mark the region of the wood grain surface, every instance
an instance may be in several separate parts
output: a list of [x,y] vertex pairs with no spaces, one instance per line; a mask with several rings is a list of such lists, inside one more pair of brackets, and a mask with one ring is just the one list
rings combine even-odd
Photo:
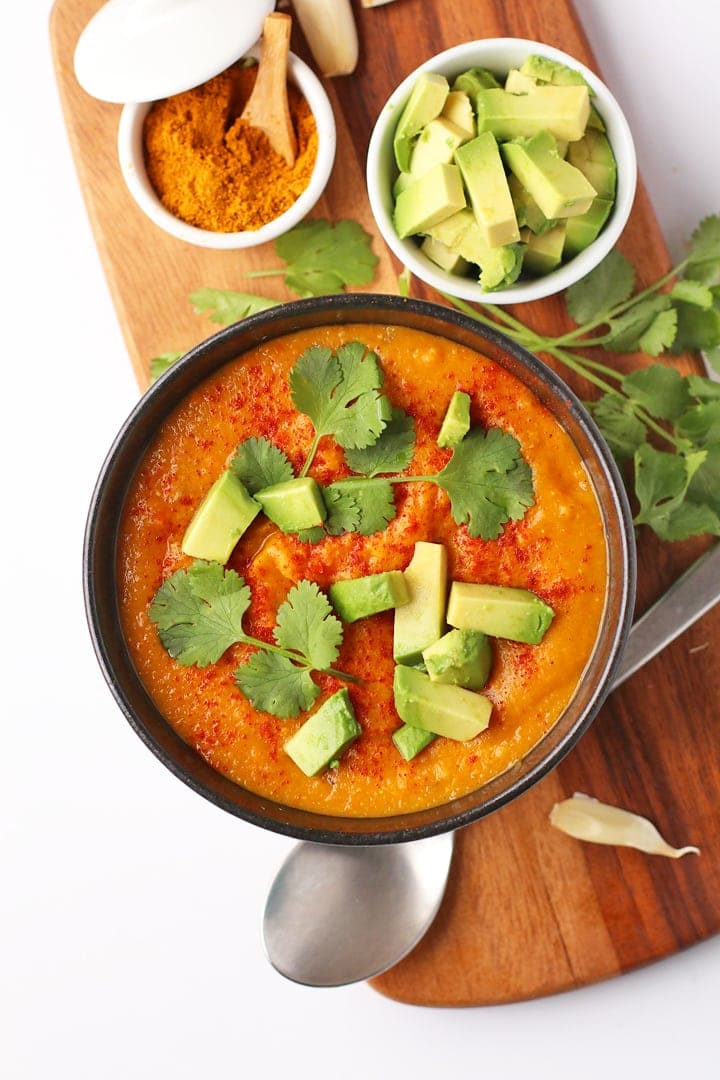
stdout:
[[[371,984],[382,993],[406,1003],[457,1006],[510,1002],[574,988],[633,969],[712,935],[720,929],[720,727],[718,723],[720,610],[714,610],[610,697],[586,737],[554,772],[512,805],[459,833],[448,892],[434,926],[410,956]],[[164,351],[186,349],[208,336],[214,326],[193,313],[187,296],[201,286],[253,291],[244,271],[279,264],[270,245],[247,252],[216,252],[193,247],[165,235],[144,217],[125,190],[118,167],[115,141],[120,108],[91,99],[73,78],[72,57],[78,36],[100,0],[56,0],[50,29],[57,79],[68,132],[91,223],[139,387],[147,386],[149,358]],[[436,0],[402,0],[374,9],[356,8],[362,56],[354,76],[326,81],[338,124],[338,154],[331,182],[312,216],[352,217],[376,234],[365,192],[364,161],[373,121],[395,85],[428,56],[462,41],[497,35],[531,38],[563,49],[598,70],[571,5],[565,0],[470,0],[462,5]],[[546,819],[554,802],[578,790],[649,816],[673,844],[698,844],[703,854],[675,862],[626,850],[579,843],[550,828]],[[637,614],[646,609],[707,545],[701,540],[669,546],[642,530],[638,538],[639,574]],[[635,261],[641,283],[648,283],[669,267],[667,252],[642,184],[620,246]],[[560,300],[551,299],[516,309],[522,318],[541,330],[559,332],[566,325]],[[375,241],[380,261],[373,291],[396,292],[397,265],[379,239]],[[279,277],[263,280],[263,293],[289,299]],[[306,46],[295,28],[292,49],[308,59]],[[678,360],[681,370],[699,369],[696,358]],[[416,286],[414,294],[437,300],[433,292]],[[627,368],[644,360],[624,357],[617,363]]]

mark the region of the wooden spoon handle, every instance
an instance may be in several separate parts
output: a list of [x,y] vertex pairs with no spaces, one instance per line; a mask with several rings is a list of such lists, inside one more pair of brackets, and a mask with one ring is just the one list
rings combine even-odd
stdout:
[[294,164],[297,152],[296,140],[289,109],[287,90],[287,64],[292,20],[290,16],[282,13],[273,13],[265,17],[260,59],[255,85],[242,114],[242,119],[252,126],[262,130],[267,136],[273,148],[282,155],[290,166]]

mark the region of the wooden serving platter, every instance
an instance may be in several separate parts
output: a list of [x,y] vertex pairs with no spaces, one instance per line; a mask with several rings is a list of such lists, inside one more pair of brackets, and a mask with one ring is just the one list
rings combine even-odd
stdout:
[[[587,736],[553,773],[512,805],[459,833],[448,892],[434,926],[410,956],[371,984],[382,993],[407,1003],[454,1006],[510,1002],[574,988],[633,969],[710,936],[720,930],[720,725],[716,722],[720,690],[720,609],[715,609],[610,697]],[[74,79],[72,57],[79,33],[99,5],[99,0],[56,0],[50,28],[58,85],[77,169],[92,226],[139,386],[147,386],[149,357],[168,350],[184,350],[208,336],[215,327],[193,313],[187,296],[201,286],[253,291],[244,271],[279,264],[270,245],[247,252],[216,252],[192,247],[165,235],[141,214],[125,189],[117,163],[116,136],[120,108],[88,98]],[[569,0],[545,0],[537,7],[524,0],[492,0],[459,6],[436,0],[402,0],[373,10],[356,9],[362,56],[354,76],[326,81],[338,124],[338,154],[331,182],[312,216],[353,217],[377,235],[365,194],[364,162],[372,124],[391,90],[414,67],[441,49],[479,37],[519,36],[558,46],[593,68],[597,67]],[[649,816],[673,844],[698,844],[703,853],[676,862],[627,850],[578,843],[549,827],[547,816],[554,802],[578,790]],[[662,545],[644,529],[639,537],[638,615],[707,547],[704,541]],[[620,246],[635,262],[642,282],[649,283],[669,267],[668,255],[642,185]],[[549,333],[565,326],[560,301],[551,299],[522,308],[521,317]],[[378,237],[374,246],[380,260],[373,291],[397,292],[397,266]],[[290,299],[279,278],[263,279],[263,294]],[[296,30],[292,49],[309,58]],[[684,371],[700,367],[690,356],[679,362]],[[415,294],[438,300],[432,291],[416,288]]]

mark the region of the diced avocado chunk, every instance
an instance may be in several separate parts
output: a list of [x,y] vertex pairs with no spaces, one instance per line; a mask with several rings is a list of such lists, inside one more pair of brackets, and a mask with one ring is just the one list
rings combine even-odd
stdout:
[[428,675],[433,682],[454,684],[471,690],[481,690],[488,680],[492,664],[492,647],[486,634],[472,630],[452,629],[437,642],[423,651],[423,657]]
[[525,94],[530,92],[536,88],[538,80],[516,68],[509,70],[504,86],[505,90],[509,93],[518,94]]
[[403,758],[407,761],[411,760],[436,738],[434,734],[418,727],[414,727],[408,724],[404,724],[391,735],[393,742]]
[[393,197],[396,199],[399,194],[415,182],[416,177],[414,177],[408,172],[402,172],[398,174],[393,186]]
[[[564,251],[567,223],[563,221],[541,235],[537,235],[526,229],[524,239],[526,246],[523,264],[523,268],[533,275],[542,276],[557,268],[561,263]],[[568,221],[574,220],[569,217]]]
[[471,399],[468,393],[461,391],[455,391],[452,396],[441,425],[437,440],[437,445],[443,448],[454,447],[462,440],[469,430],[470,426],[470,409]]
[[465,197],[460,172],[456,165],[446,164],[438,164],[417,180],[398,195],[393,216],[394,228],[401,239],[414,234],[426,232],[430,227],[448,217],[466,205]]
[[442,544],[419,541],[415,545],[414,553],[404,573],[410,601],[395,610],[393,646],[393,658],[400,664],[415,664],[421,662],[423,649],[440,638],[445,630],[445,612],[447,593],[447,552]]
[[476,134],[475,118],[470,97],[464,90],[452,90],[448,95],[441,115],[461,130],[467,140],[474,138]]
[[455,160],[459,168],[469,196],[473,211],[487,243],[491,248],[519,241],[519,230],[504,168],[497,142],[494,136],[488,132],[484,132],[455,150]]
[[480,90],[490,88],[496,88],[500,87],[500,83],[494,74],[487,69],[476,67],[467,70],[456,77],[452,85],[452,91],[462,90],[472,98]]
[[491,132],[500,140],[532,137],[540,131],[548,131],[557,139],[572,141],[580,139],[585,132],[590,109],[588,89],[584,86],[538,86],[526,94],[510,93],[503,89],[481,90],[475,97],[478,132]]
[[515,243],[492,248],[488,245],[472,211],[467,207],[429,229],[429,235],[454,250],[470,263],[474,263],[481,268],[480,283],[483,290],[488,291],[510,284],[516,280],[521,270],[523,245],[519,243]]
[[613,206],[612,200],[602,198],[598,196],[593,201],[590,208],[585,214],[567,219],[564,250],[563,255],[565,259],[570,258],[582,251],[596,239],[609,216]]
[[420,249],[423,254],[442,269],[448,273],[460,275],[466,275],[469,265],[465,259],[441,242],[428,235],[424,239]]
[[400,172],[409,170],[412,145],[414,138],[422,128],[441,113],[449,92],[449,84],[444,76],[424,71],[418,76],[396,127],[393,144],[396,163]]
[[284,750],[307,776],[316,775],[341,756],[348,747],[359,737],[362,729],[357,721],[347,689],[343,688],[327,699],[284,745]]
[[594,105],[591,103],[590,114],[587,125],[587,128],[597,130],[601,132],[606,132],[606,126],[602,117]]
[[617,164],[610,143],[605,134],[596,130],[589,129],[581,140],[569,145],[567,160],[582,172],[601,198],[614,199],[617,181]]
[[586,80],[580,72],[558,61],[543,56],[531,55],[525,59],[519,69],[521,73],[539,82],[556,86],[583,85],[591,92]]
[[182,552],[194,558],[226,563],[239,539],[249,526],[261,509],[261,504],[251,496],[241,481],[229,470],[225,470],[213,484],[203,499],[186,529],[181,545]]
[[521,183],[516,176],[510,174],[508,182],[519,226],[527,226],[533,233],[540,235],[557,225],[556,219],[548,219],[541,211],[535,200]]
[[365,617],[399,607],[408,602],[409,594],[403,571],[395,570],[365,576],[353,579],[345,579],[334,582],[328,589],[329,598],[337,613],[344,622],[352,622]]
[[438,117],[427,124],[420,133],[414,145],[410,163],[410,174],[413,179],[417,179],[429,172],[432,167],[438,164],[452,164],[457,147],[467,140],[467,136],[451,121],[442,117]]
[[445,737],[460,741],[467,741],[486,729],[489,723],[492,707],[490,700],[482,695],[455,685],[433,682],[429,676],[409,667],[396,666],[394,676],[394,699],[396,711],[405,723]]
[[553,609],[533,593],[525,589],[486,584],[452,582],[447,612],[447,620],[450,625],[459,629],[478,630],[492,637],[499,637],[530,644],[539,644],[554,617]]
[[260,504],[267,517],[277,525],[283,532],[294,532],[320,525],[325,518],[327,513],[320,488],[315,480],[309,477],[302,477],[279,483],[256,492],[255,497]]
[[546,218],[561,218],[584,213],[589,209],[596,191],[579,170],[558,156],[555,139],[547,132],[541,131],[530,139],[502,144],[502,154],[512,172],[534,198]]

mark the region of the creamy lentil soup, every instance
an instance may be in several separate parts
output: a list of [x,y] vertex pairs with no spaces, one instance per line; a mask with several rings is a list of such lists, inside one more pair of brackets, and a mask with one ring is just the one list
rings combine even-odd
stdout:
[[[125,637],[139,675],[168,722],[214,768],[249,790],[283,804],[324,814],[359,817],[389,816],[435,806],[473,791],[517,762],[549,731],[570,700],[594,648],[606,599],[607,552],[600,508],[576,448],[559,424],[523,383],[497,363],[462,345],[406,327],[362,325],[324,327],[292,334],[257,347],[227,365],[190,394],[160,430],[137,471],[124,509],[119,550],[120,603]],[[255,710],[235,684],[234,672],[254,650],[244,643],[231,646],[218,662],[203,668],[179,665],[163,648],[148,609],[163,580],[193,562],[181,550],[182,537],[200,502],[243,440],[255,435],[273,441],[299,472],[313,438],[312,422],[295,409],[290,396],[289,373],[300,354],[313,343],[336,347],[357,340],[378,354],[390,400],[415,418],[416,442],[410,475],[427,475],[441,471],[452,453],[437,446],[437,433],[454,390],[470,393],[472,424],[499,428],[517,438],[534,477],[535,501],[520,521],[507,523],[497,540],[474,538],[452,519],[448,496],[434,483],[395,484],[396,516],[383,531],[367,536],[347,532],[312,545],[278,529],[260,514],[237,544],[228,564],[249,584],[253,598],[242,622],[246,633],[270,642],[278,608],[294,584],[308,578],[325,591],[335,580],[406,568],[418,540],[440,543],[447,549],[450,580],[517,586],[531,590],[555,610],[555,618],[540,645],[527,645],[496,638],[491,676],[483,692],[493,704],[489,727],[467,743],[440,737],[409,762],[401,758],[390,737],[401,724],[393,703],[393,611],[384,612],[346,625],[336,668],[362,680],[347,687],[362,733],[334,766],[313,777],[305,776],[282,748],[309,714],[285,721]],[[322,485],[349,475],[341,448],[325,436],[313,461],[311,473]],[[331,675],[314,674],[323,700],[346,684]]]

